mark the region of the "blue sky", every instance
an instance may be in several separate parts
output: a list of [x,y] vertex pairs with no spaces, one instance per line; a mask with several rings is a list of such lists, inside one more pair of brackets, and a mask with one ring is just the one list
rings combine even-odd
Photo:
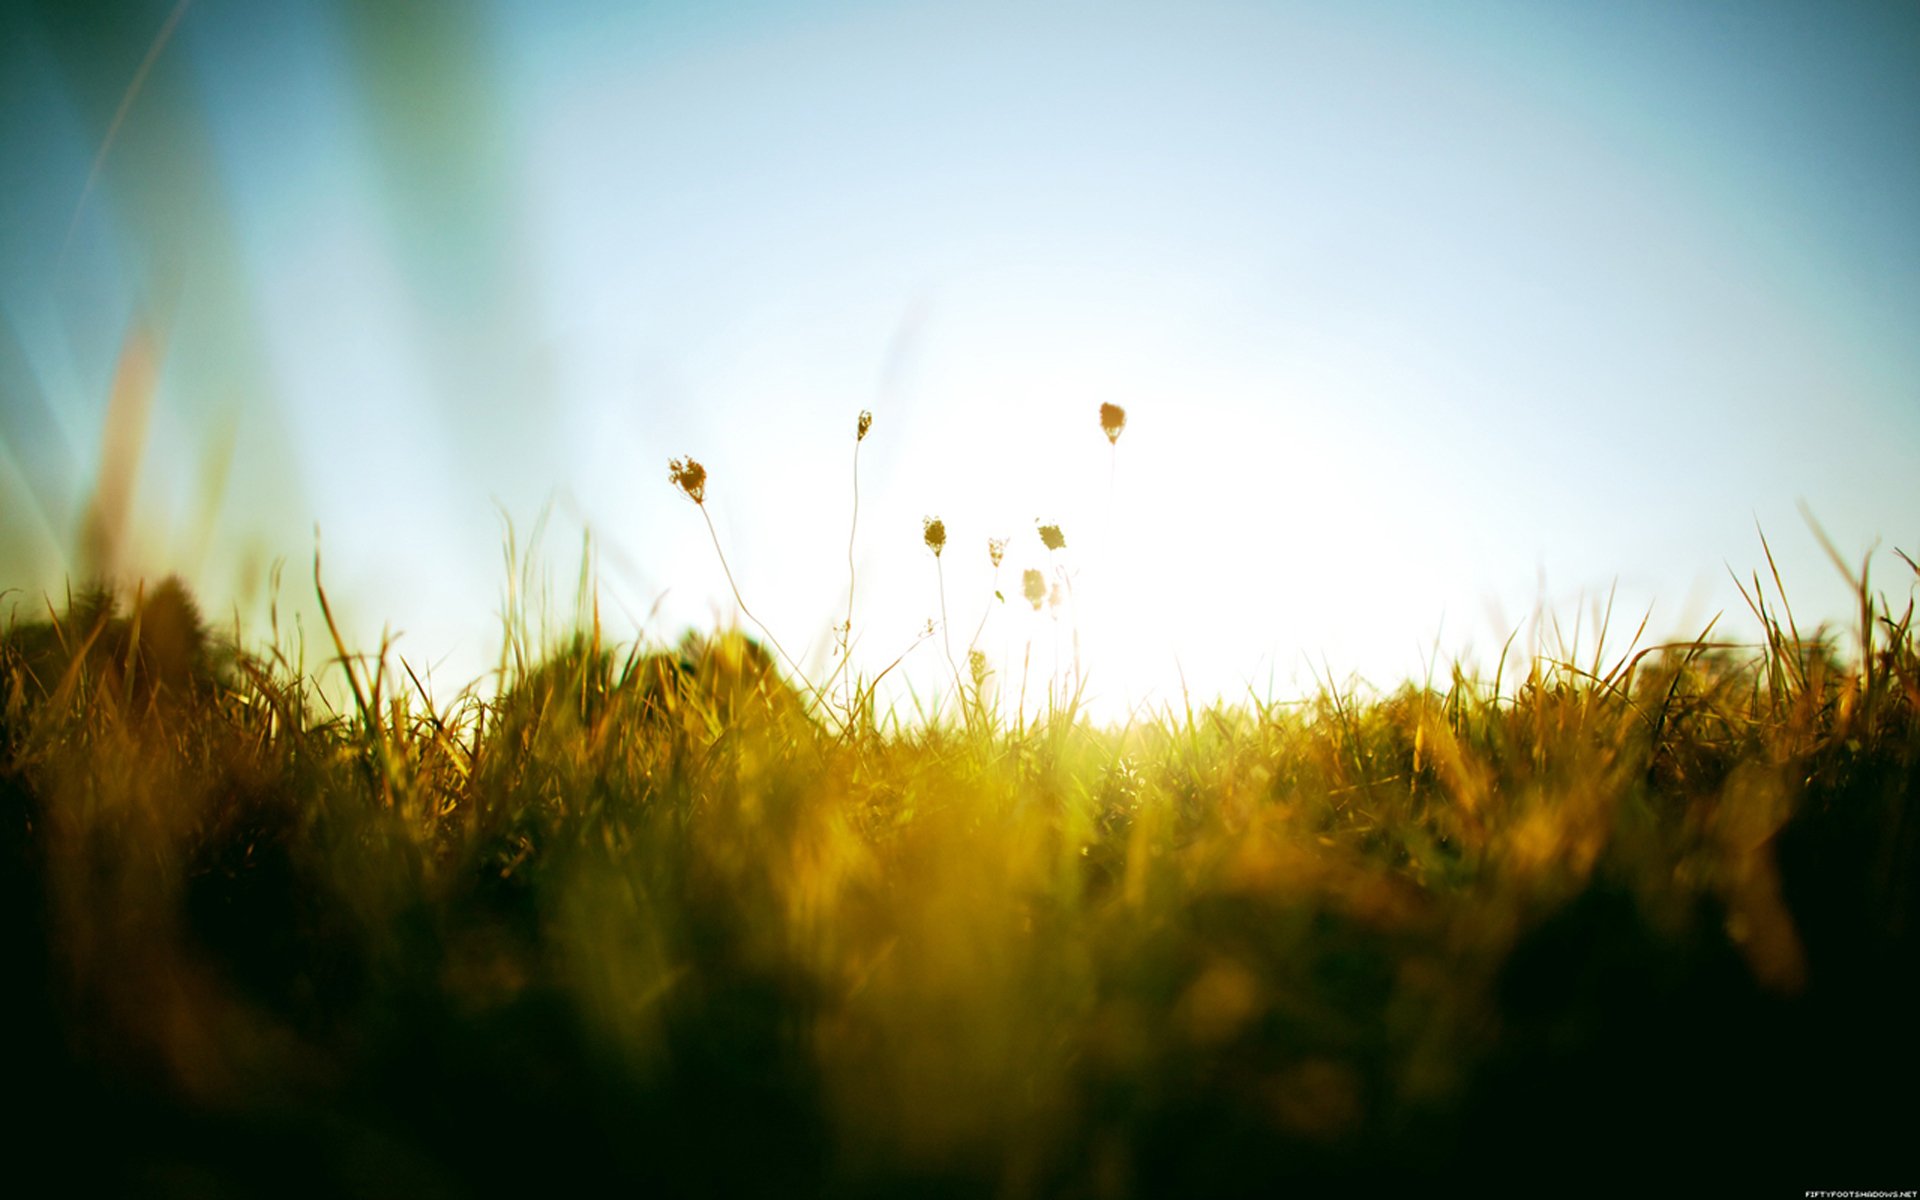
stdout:
[[[388,625],[451,685],[483,672],[497,653],[503,515],[525,532],[549,508],[545,551],[564,601],[591,529],[609,624],[659,637],[731,619],[734,605],[698,514],[665,484],[666,459],[692,453],[710,469],[709,506],[749,604],[819,674],[846,602],[852,425],[863,407],[876,413],[861,459],[856,661],[878,671],[939,616],[938,576],[918,537],[923,516],[941,515],[954,538],[943,563],[952,641],[979,640],[1012,692],[1025,646],[1050,670],[1054,620],[992,602],[986,538],[1012,536],[1006,578],[1025,566],[1069,569],[1091,687],[1106,712],[1185,686],[1202,694],[1300,690],[1328,670],[1388,683],[1420,670],[1430,649],[1486,657],[1543,602],[1569,622],[1617,586],[1616,638],[1651,604],[1654,635],[1749,626],[1727,572],[1764,568],[1755,522],[1768,533],[1799,614],[1844,618],[1846,593],[1796,508],[1804,500],[1851,557],[1879,542],[1876,577],[1903,599],[1909,583],[1889,547],[1920,547],[1920,15],[1909,5],[1528,4],[520,5],[198,3],[14,12],[0,66],[0,316],[5,316],[0,543],[10,584],[59,590],[98,471],[117,360],[135,328],[159,348],[120,574],[187,571],[213,610],[259,614],[268,563],[283,558],[296,610],[319,525],[330,587],[363,644]],[[915,650],[901,678],[929,698],[948,669],[936,643]],[[167,38],[87,184],[128,85],[170,21]],[[1102,401],[1130,411],[1116,454],[1096,428]],[[1034,521],[1066,529],[1065,562],[1048,563]]]

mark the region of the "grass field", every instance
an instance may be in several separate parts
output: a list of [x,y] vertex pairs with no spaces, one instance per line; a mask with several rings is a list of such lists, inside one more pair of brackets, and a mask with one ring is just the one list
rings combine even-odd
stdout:
[[333,715],[290,654],[213,639],[177,585],[122,597],[82,596],[15,621],[0,644],[0,851],[6,896],[0,915],[17,1179],[170,1195],[572,1193],[594,1180],[653,1194],[1140,1196],[1324,1194],[1344,1184],[1520,1190],[1905,1187],[1916,1181],[1916,757],[1920,755],[1920,662],[1906,610],[1861,587],[1859,628],[1831,633],[1796,628],[1773,579],[1748,585],[1766,643],[1641,646],[1356,694],[1330,688],[1304,704],[1215,706],[1097,729],[1064,702],[1020,722],[983,703],[931,721],[879,724],[859,685],[789,686],[776,653],[733,631],[661,648],[606,645],[591,624],[550,645],[512,627],[499,692],[431,702],[403,667],[377,653],[354,658],[347,712]]

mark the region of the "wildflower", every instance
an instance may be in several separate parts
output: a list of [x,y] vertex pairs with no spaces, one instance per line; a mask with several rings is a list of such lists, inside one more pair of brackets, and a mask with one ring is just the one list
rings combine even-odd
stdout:
[[692,457],[670,460],[670,482],[676,486],[697,505],[704,505],[704,487],[706,480],[706,469]]
[[1126,424],[1126,413],[1123,407],[1109,403],[1102,403],[1100,407],[1100,419],[1101,427],[1111,443],[1116,443]]
[[946,540],[946,531],[943,520],[936,517],[923,518],[923,536],[926,546],[938,557],[942,554]]
[[983,690],[986,682],[993,672],[988,659],[984,652],[976,648],[968,651],[969,672],[975,685],[976,692]]
[[1047,587],[1042,571],[1030,568],[1023,571],[1023,594],[1036,612],[1040,610],[1041,606],[1047,595]]
[[989,538],[989,552],[991,563],[997,571],[1002,564],[1004,553],[1008,539],[1004,538]]
[[862,410],[859,415],[857,423],[856,441],[863,441],[870,430],[872,422],[872,415],[870,411]]
[[1039,526],[1038,532],[1041,539],[1046,548],[1051,551],[1056,551],[1064,548],[1066,543],[1063,533],[1057,524],[1045,524]]

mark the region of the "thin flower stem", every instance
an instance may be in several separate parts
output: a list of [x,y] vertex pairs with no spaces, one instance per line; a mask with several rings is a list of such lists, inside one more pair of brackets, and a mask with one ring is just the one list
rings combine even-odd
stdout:
[[[990,601],[984,608],[982,617],[967,646],[970,651],[977,647],[981,635],[984,631],[986,625],[992,614],[992,602]],[[1000,591],[1000,568],[995,567],[992,590],[998,595]]]
[[[856,437],[852,476],[852,515],[847,552],[849,571],[849,588],[847,614],[841,637],[842,669],[850,653],[851,629],[856,579],[855,548],[860,499],[859,490],[859,455],[862,438]],[[850,671],[848,675],[849,707],[852,703],[853,677]]]
[[785,662],[796,678],[818,697],[818,693],[799,666],[785,650],[769,627],[756,616],[748,608],[733,576],[717,535],[717,531],[705,506],[701,503],[698,507],[706,523],[724,572],[740,610],[763,634]]
[[855,569],[855,544],[860,502],[859,479],[859,463],[860,441],[855,442],[852,476],[852,512],[847,553],[847,559],[849,567],[849,594],[846,629],[850,630],[854,604],[854,591],[856,579]]

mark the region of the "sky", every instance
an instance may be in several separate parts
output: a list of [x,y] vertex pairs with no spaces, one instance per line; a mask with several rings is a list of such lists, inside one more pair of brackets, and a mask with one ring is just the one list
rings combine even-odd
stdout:
[[[871,677],[905,653],[886,694],[905,707],[937,705],[971,645],[987,654],[1003,703],[1034,709],[1078,657],[1093,711],[1111,717],[1187,697],[1290,697],[1351,677],[1385,687],[1455,657],[1490,666],[1507,638],[1592,654],[1595,618],[1613,596],[1612,645],[1699,632],[1754,633],[1734,578],[1767,573],[1763,532],[1802,624],[1851,621],[1852,600],[1801,509],[1899,605],[1914,575],[1892,552],[1920,544],[1920,10],[1909,4],[926,3],[704,4],[182,0],[104,5],[17,0],[0,11],[0,580],[31,601],[88,577],[187,576],[210,614],[261,634],[270,598],[317,650],[312,559],[354,646],[393,645],[447,694],[498,663],[503,610],[546,592],[555,630],[572,619],[584,544],[609,635],[667,641],[740,618],[703,515],[667,483],[667,460],[691,454],[709,470],[705,506],[745,603],[816,681],[830,674],[848,596],[857,413],[870,409],[852,548],[854,667]],[[1019,596],[1028,567],[1070,582],[1070,602],[1035,613]],[[1126,407],[1126,431],[1110,446],[1097,421],[1102,402]],[[937,563],[921,531],[937,515],[950,537]],[[1037,523],[1058,523],[1068,546],[1049,555]],[[987,539],[1011,539],[997,581]]]

